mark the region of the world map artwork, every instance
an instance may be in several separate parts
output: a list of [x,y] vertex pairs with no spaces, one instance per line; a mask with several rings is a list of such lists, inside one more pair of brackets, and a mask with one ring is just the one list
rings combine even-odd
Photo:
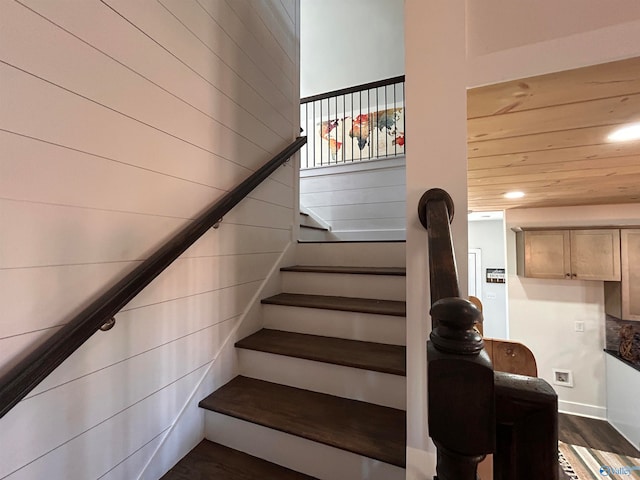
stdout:
[[315,164],[320,165],[319,157],[323,157],[323,164],[330,163],[339,163],[347,161],[370,159],[404,154],[405,143],[404,122],[404,108],[391,108],[367,113],[358,113],[358,115],[332,119],[323,121],[316,124],[315,152],[316,159]]

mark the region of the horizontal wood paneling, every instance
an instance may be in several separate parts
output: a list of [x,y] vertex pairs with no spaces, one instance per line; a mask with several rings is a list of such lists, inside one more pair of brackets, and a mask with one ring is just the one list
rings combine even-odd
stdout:
[[596,65],[573,71],[555,73],[492,85],[471,92],[468,98],[467,106],[468,118],[474,118],[503,113],[542,108],[553,105],[574,103],[586,100],[613,97],[640,92],[640,59],[633,58],[610,64]]
[[[7,478],[11,480],[60,477],[71,480],[80,480],[88,478],[100,478],[138,449],[157,444],[170,426],[172,420],[193,389],[206,367],[201,366],[138,401],[129,407],[118,412],[106,421],[97,424],[69,441],[59,446]],[[114,435],[125,437],[127,442],[111,442]],[[119,478],[137,478],[139,470],[128,477]],[[91,458],[91,462],[77,460]],[[104,448],[105,444],[111,447]]]
[[384,240],[404,239],[406,208],[405,165],[401,158],[386,161],[360,162],[332,167],[307,170],[303,172],[300,182],[300,203],[302,207],[331,226],[332,233],[340,238],[340,231],[354,232],[344,240],[378,240],[382,238],[375,232],[384,231],[397,231],[397,238],[385,233]]
[[314,207],[312,211],[328,222],[336,220],[345,220],[368,219],[398,217],[403,217],[406,213],[405,206],[406,202],[385,202],[381,203],[377,203],[353,205],[336,205],[325,207]]
[[[160,242],[241,181],[289,143],[298,132],[295,0],[237,4],[222,0],[65,2],[56,4],[37,0],[8,1],[0,4],[0,151],[0,225],[0,372],[17,361],[98,294],[149,255]],[[64,478],[68,479],[137,478],[198,384],[207,366],[236,324],[291,239],[295,183],[293,165],[283,166],[224,218],[220,229],[210,231],[117,315],[117,325],[109,332],[95,335],[0,422],[0,478]],[[150,473],[169,468],[202,430],[202,418],[192,402]],[[204,384],[207,388],[230,375],[234,360],[226,360]]]
[[243,24],[246,30],[252,34],[260,45],[262,45],[267,57],[263,61],[267,62],[270,61],[274,63],[285,77],[290,79],[294,76],[293,45],[289,36],[278,28],[269,29],[268,22],[273,18],[269,18],[268,11],[263,1],[236,0],[232,2],[227,2],[232,9]]
[[148,351],[186,336],[196,334],[221,322],[235,322],[243,312],[250,299],[256,292],[260,284],[260,280],[250,282],[173,300],[128,311],[124,311],[117,315],[117,324],[106,334],[95,335],[59,368],[30,393],[27,398],[34,396],[68,382],[144,353]]
[[286,14],[291,22],[295,21],[296,12],[295,7],[295,0],[269,0],[268,2],[271,6],[275,10],[281,14]]
[[469,141],[481,139],[494,139],[571,129],[615,125],[628,121],[630,116],[637,114],[640,104],[640,94],[627,95],[587,101],[576,104],[566,104],[550,106],[540,110],[529,110],[502,114],[504,115],[469,119],[467,123]]
[[[640,163],[640,141],[613,143],[606,138],[617,128],[639,120],[640,92],[640,57],[507,82],[468,90],[468,108],[469,208],[476,210],[573,205],[630,203],[638,200],[638,190],[630,182],[636,180]],[[516,200],[505,199],[502,194],[515,190],[522,191],[526,197]]]
[[[131,25],[121,23],[123,18],[100,2],[84,7],[90,19],[104,23],[103,29],[116,24],[122,26],[121,31],[132,42],[145,44],[147,55],[134,63],[130,60],[120,63],[121,53],[112,42],[111,49],[102,51],[102,45],[88,45],[50,22],[18,5],[19,13],[11,24],[18,26],[8,40],[22,44],[26,43],[20,36],[29,34],[36,37],[29,40],[34,49],[22,48],[19,56],[7,54],[7,62],[109,107],[197,145],[204,146],[208,143],[220,143],[235,135],[275,154],[273,133],[267,125],[211,83],[197,75],[181,59],[181,55],[174,55],[155,42],[153,32],[146,32],[147,26],[137,17],[130,18],[142,31]],[[183,35],[179,29],[183,28],[168,12],[155,2],[131,2],[127,4],[144,6],[147,21],[167,19],[170,23],[161,22],[165,39],[177,36],[185,42],[192,38],[191,34]],[[202,58],[202,54],[188,44],[184,47],[193,55]],[[36,47],[44,42],[53,46],[45,52]],[[163,70],[172,70],[171,76],[162,75],[163,81],[159,78]],[[83,33],[70,28],[70,32],[84,39]],[[64,15],[65,9],[58,9],[56,20]],[[42,11],[43,5],[40,1],[33,10]],[[47,54],[51,60],[45,63],[40,56]],[[123,89],[130,93],[126,96],[120,95]],[[145,70],[155,66],[154,73]],[[124,42],[119,48],[127,48]],[[193,38],[199,47],[203,46]]]
[[[3,442],[4,447],[0,453],[1,474],[9,473],[33,458],[36,458],[149,396],[183,376],[210,362],[223,340],[233,327],[233,322],[224,322],[198,334],[190,335],[113,366],[23,401],[3,418],[3,435],[9,435],[13,442]],[[71,399],[79,395],[96,401],[84,404],[82,412],[77,411],[78,406]],[[122,388],[122,381],[126,380],[127,388]]]
[[[192,161],[202,161],[207,175],[200,177],[201,172],[195,172],[194,179],[215,175],[216,165],[211,163],[213,157],[218,156],[239,165],[249,162],[245,159],[269,158],[268,154],[249,142],[235,144],[230,137],[203,147],[188,142],[110,110],[4,64],[0,64],[0,78],[3,88],[2,114],[0,128],[64,146],[147,168],[180,177],[190,170],[188,165]],[[205,154],[192,157],[193,149]],[[184,158],[178,164],[175,158]]]
[[591,161],[595,166],[602,165],[613,166],[622,164],[627,165],[631,162],[635,162],[636,155],[640,153],[640,142],[630,142],[619,144],[608,144],[562,148],[551,151],[541,151],[509,154],[472,158],[468,159],[468,167],[469,179],[478,175],[475,170],[492,169],[502,170],[507,167],[512,168],[519,168],[525,166],[532,166],[535,170],[544,164],[543,168],[562,168],[561,165],[581,161]]
[[[252,63],[269,78],[273,85],[270,90],[279,90],[289,105],[295,105],[288,93],[294,84],[293,77],[286,75],[286,60],[282,59],[277,61],[273,60],[282,56],[282,52],[273,49],[272,42],[266,43],[262,40],[265,36],[268,41],[272,34],[263,31],[264,27],[262,23],[256,20],[254,16],[250,16],[252,12],[247,4],[241,5],[237,2],[222,2],[218,0],[199,0],[198,4],[211,16],[221,29],[235,44],[243,55],[247,57],[249,61],[244,63]],[[260,32],[256,31],[260,27]]]
[[[63,324],[93,297],[102,290],[110,278],[119,278],[124,274],[123,270],[134,267],[135,262],[118,262],[68,266],[59,266],[39,268],[0,270],[0,283],[2,287],[3,314],[0,320],[0,327],[3,337],[40,330]],[[263,279],[279,253],[272,253],[189,258],[180,258],[125,307],[124,311],[151,304],[165,302],[182,297],[200,294],[218,289]],[[66,301],[61,304],[59,297],[64,297]]]
[[[187,219],[118,212],[26,202],[0,200],[0,224],[15,226],[3,233],[3,243],[10,255],[3,255],[0,259],[0,268],[28,268],[61,265],[94,264],[105,262],[126,262],[143,260],[174,231],[186,223]],[[205,256],[245,253],[276,252],[282,249],[288,239],[288,225],[291,209],[247,200],[248,205],[243,212],[228,216],[224,221],[224,227],[208,233],[183,256]],[[282,224],[252,226],[249,216],[252,206],[263,212],[278,208],[283,220]],[[66,246],[62,251],[59,247],[59,242],[64,242]],[[248,235],[246,243],[236,241]]]
[[344,205],[364,204],[369,203],[394,202],[405,197],[406,188],[403,184],[396,186],[388,186],[364,188],[358,188],[353,190],[333,191],[310,193],[305,193],[300,195],[301,203],[306,207],[318,207],[336,205],[340,202]]
[[[405,218],[393,217],[391,218],[379,218],[362,220],[358,219],[344,220],[337,220],[333,222],[335,230],[340,231],[346,231],[350,232],[357,231],[365,231],[369,230],[378,231],[393,230],[397,231],[399,235],[404,235],[406,224]],[[394,239],[385,239],[389,241]],[[404,239],[404,237],[398,239]]]
[[[243,94],[247,93],[249,98],[253,98],[252,94],[243,88],[245,83],[258,95],[257,104],[252,108],[261,107],[264,102],[272,108],[268,115],[279,114],[285,122],[290,123],[288,113],[293,106],[292,99],[285,93],[280,92],[277,87],[277,82],[281,75],[271,78],[260,65],[246,59],[259,56],[260,46],[256,43],[247,43],[244,39],[244,28],[235,14],[225,2],[182,2],[175,0],[163,0],[159,3],[186,26],[197,39],[239,77],[240,84],[232,84],[233,90],[242,89]],[[237,51],[221,40],[228,36],[239,48],[241,56]],[[214,74],[216,70],[209,69],[200,73],[205,76]],[[250,54],[243,51],[243,47],[249,50]],[[215,74],[213,78],[220,77]],[[217,17],[212,16],[213,12]]]

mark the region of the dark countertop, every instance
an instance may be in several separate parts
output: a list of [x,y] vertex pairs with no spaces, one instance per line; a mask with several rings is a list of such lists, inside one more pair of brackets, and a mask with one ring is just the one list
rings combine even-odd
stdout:
[[604,349],[604,352],[610,355],[620,361],[624,363],[634,369],[638,371],[640,371],[640,366],[639,364],[635,364],[625,359],[619,355],[616,351],[608,349]]

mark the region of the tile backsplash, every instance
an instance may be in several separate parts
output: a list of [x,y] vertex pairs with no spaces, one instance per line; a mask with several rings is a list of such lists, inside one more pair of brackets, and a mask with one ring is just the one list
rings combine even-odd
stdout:
[[622,320],[610,315],[606,315],[606,349],[617,352],[619,351],[620,337],[620,328],[624,325],[631,325],[635,333],[640,333],[640,322],[636,321],[630,321]]

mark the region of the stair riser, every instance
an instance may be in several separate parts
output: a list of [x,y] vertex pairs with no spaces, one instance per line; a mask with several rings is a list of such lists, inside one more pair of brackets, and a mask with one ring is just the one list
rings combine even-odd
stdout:
[[401,468],[322,444],[207,410],[205,414],[205,437],[209,440],[225,445],[322,480],[405,480],[405,470]]
[[335,241],[336,239],[335,235],[328,231],[300,227],[300,232],[299,236],[301,241],[316,242],[326,242]]
[[274,305],[262,305],[265,328],[348,339],[374,342],[397,345],[406,345],[406,339],[405,318],[393,316],[308,308]]
[[300,265],[356,266],[395,267],[401,267],[406,265],[405,254],[406,250],[404,242],[392,242],[390,243],[339,243],[298,245],[296,251],[296,263]]
[[323,273],[297,272],[282,272],[283,291],[289,293],[295,293],[349,297],[368,298],[405,301],[406,297],[406,278],[403,276],[381,275],[345,274]]
[[406,410],[406,377],[314,361],[303,359],[244,349],[238,349],[239,369],[241,375],[299,388],[351,399],[358,400],[399,409]]

